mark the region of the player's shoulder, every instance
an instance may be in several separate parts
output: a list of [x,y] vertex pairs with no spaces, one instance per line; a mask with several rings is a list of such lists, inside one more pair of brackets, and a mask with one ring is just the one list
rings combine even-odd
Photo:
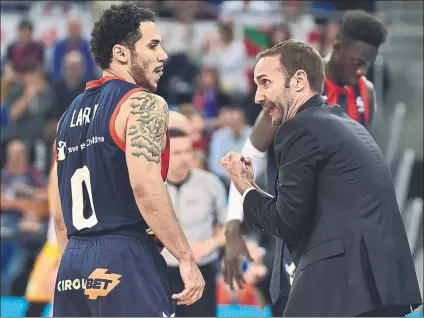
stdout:
[[66,121],[67,117],[66,114],[73,111],[74,110],[79,108],[82,104],[84,100],[84,92],[81,92],[78,96],[74,98],[74,99],[62,115],[58,122],[58,126],[57,124],[58,128],[62,122]]
[[85,94],[85,91],[82,92],[76,97],[75,98],[71,103],[68,108],[70,108],[78,105],[82,102],[84,98],[83,98]]
[[376,107],[375,94],[375,89],[373,83],[364,76],[360,79],[362,80],[367,92],[368,100],[370,107],[372,112],[374,112]]
[[151,108],[152,107],[165,108],[167,109],[168,104],[164,98],[158,95],[147,90],[146,90],[140,89],[142,90],[137,90],[132,93],[127,100],[131,103],[141,104],[145,107]]
[[[123,104],[125,110],[123,115],[134,120],[142,122],[155,132],[155,134],[161,135],[166,133],[166,130],[169,124],[169,110],[166,101],[160,96],[148,91],[140,91],[133,92]],[[132,128],[129,124],[128,128]]]
[[363,82],[368,91],[369,91],[373,92],[374,90],[374,86],[372,82],[364,76],[361,79]]

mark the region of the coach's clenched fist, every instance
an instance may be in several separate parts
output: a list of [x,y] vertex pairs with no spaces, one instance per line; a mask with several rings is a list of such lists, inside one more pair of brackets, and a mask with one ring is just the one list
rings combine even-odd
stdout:
[[232,181],[237,189],[241,194],[247,189],[255,185],[253,180],[254,174],[253,169],[251,163],[251,159],[247,157],[243,157],[240,153],[229,151],[220,161],[221,164],[226,171]]

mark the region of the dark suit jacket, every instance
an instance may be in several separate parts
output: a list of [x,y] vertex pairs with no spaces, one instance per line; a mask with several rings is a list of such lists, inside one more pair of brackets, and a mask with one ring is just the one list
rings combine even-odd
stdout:
[[279,237],[285,241],[297,268],[284,316],[353,316],[385,305],[410,304],[415,309],[422,302],[412,257],[405,230],[399,210],[391,175],[382,152],[364,127],[348,117],[339,105],[329,107],[320,96],[315,96],[305,103],[295,116],[281,124],[275,136],[275,150],[278,169],[275,197],[271,198],[262,192],[255,190],[248,192],[243,203],[245,220],[251,226]]

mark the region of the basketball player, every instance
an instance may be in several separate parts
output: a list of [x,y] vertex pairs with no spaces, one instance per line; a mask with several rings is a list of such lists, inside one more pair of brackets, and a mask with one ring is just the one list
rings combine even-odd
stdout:
[[[169,158],[168,105],[162,98],[154,94],[167,56],[161,45],[161,37],[155,24],[153,13],[134,4],[126,2],[106,9],[92,31],[91,51],[96,63],[103,69],[103,78],[87,83],[85,91],[74,100],[60,120],[54,146],[56,154],[57,185],[54,203],[64,212],[58,213],[55,222],[60,251],[64,250],[59,268],[55,291],[53,316],[151,316],[162,317],[174,315],[174,298],[178,304],[190,305],[202,296],[204,281],[180,225],[177,220],[166,187]],[[159,250],[160,241],[179,262],[179,266],[185,289],[178,294],[171,295],[167,274],[166,264]]]
[[[366,79],[365,74],[377,56],[379,47],[386,41],[387,30],[383,23],[376,18],[363,11],[348,11],[345,15],[337,36],[330,59],[326,65],[326,75],[323,96],[327,100],[329,105],[338,104],[343,107],[348,115],[366,127],[370,127],[376,111],[375,93],[372,83]],[[270,183],[276,180],[276,161],[272,143],[277,127],[272,127],[270,115],[262,110],[252,130],[251,136],[246,142],[242,151],[244,155],[251,158],[256,177],[267,168],[268,190],[272,195],[275,185]],[[238,265],[240,256],[249,257],[246,247],[240,235],[240,229],[243,212],[242,210],[241,197],[232,184],[230,189],[229,202],[229,210],[227,222],[226,269],[233,269],[226,272],[226,280],[231,286],[234,278],[238,282],[242,283],[242,277],[238,269]],[[293,265],[290,256],[285,252],[284,259],[285,266],[289,271],[289,276],[293,274]],[[280,315],[284,309],[286,299],[277,311]]]

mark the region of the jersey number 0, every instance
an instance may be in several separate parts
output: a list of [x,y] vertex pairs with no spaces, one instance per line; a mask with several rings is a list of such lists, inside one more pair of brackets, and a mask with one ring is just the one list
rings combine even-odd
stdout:
[[[98,223],[93,203],[90,178],[90,174],[89,170],[87,166],[83,166],[83,167],[76,170],[71,179],[72,205],[72,222],[74,227],[78,230],[86,228],[90,228],[94,226]],[[92,213],[90,217],[86,219],[84,216],[83,183],[85,183],[92,211]]]

